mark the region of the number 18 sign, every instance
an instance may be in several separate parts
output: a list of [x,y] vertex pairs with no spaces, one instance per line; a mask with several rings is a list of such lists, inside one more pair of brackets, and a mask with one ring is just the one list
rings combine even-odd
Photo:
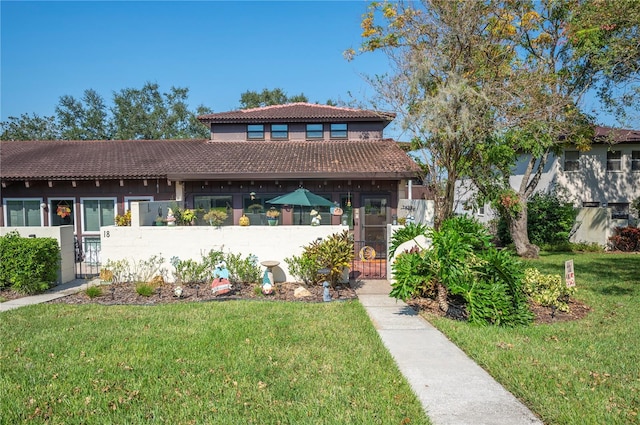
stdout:
[[574,265],[573,260],[567,260],[569,261],[565,261],[565,276],[566,286],[569,287],[573,287],[575,286],[575,282]]

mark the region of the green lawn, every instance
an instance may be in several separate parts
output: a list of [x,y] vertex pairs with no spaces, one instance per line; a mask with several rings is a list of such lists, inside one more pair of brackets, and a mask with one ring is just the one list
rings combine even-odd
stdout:
[[589,305],[593,310],[586,318],[578,321],[511,329],[492,327],[481,328],[458,322],[431,317],[427,318],[488,371],[509,390],[522,400],[548,424],[640,424],[640,255],[606,254],[546,254],[528,263],[546,273],[557,273],[564,276],[564,260],[574,259],[576,279],[578,290],[575,297]]
[[261,302],[247,301],[163,305],[148,307],[50,304],[25,307],[3,313],[0,318],[0,423],[95,424],[115,423],[126,424],[166,423],[171,424],[429,424],[421,406],[381,342],[359,302],[317,304]]

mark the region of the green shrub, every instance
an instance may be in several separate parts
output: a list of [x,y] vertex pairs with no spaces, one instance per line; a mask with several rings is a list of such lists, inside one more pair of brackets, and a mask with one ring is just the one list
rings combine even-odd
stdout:
[[320,268],[327,268],[330,270],[328,280],[332,287],[335,287],[342,278],[344,269],[350,267],[354,257],[354,244],[347,230],[341,233],[337,233],[330,235],[320,242],[315,242],[317,245],[315,251]]
[[397,229],[391,237],[389,253],[389,259],[392,259],[398,247],[405,242],[413,240],[416,237],[420,235],[426,235],[428,228],[427,226],[421,223],[410,223],[398,229]]
[[415,296],[434,298],[436,290],[434,280],[433,280],[427,263],[418,251],[401,253],[392,265],[394,280],[390,294],[390,297],[406,301]]
[[153,285],[147,283],[141,282],[136,285],[136,291],[140,296],[149,297],[153,295],[155,291]]
[[85,291],[85,292],[88,297],[92,299],[101,296],[103,293],[102,288],[98,286],[89,286]]
[[571,252],[604,252],[605,248],[601,245],[595,242],[587,243],[589,242],[581,242],[577,243],[571,243]]
[[0,287],[9,286],[16,291],[27,294],[33,294],[45,291],[57,280],[60,258],[60,251],[57,241],[52,238],[23,238],[16,232],[10,232],[4,237],[0,237]]
[[174,268],[174,272],[173,273],[176,283],[180,284],[195,283],[203,283],[211,279],[211,271],[205,262],[199,262],[191,259],[181,260],[175,256],[171,258],[170,262]]
[[318,270],[318,265],[317,256],[309,254],[306,255],[296,256],[295,255],[290,258],[285,258],[284,260],[288,267],[289,273],[297,279],[308,285],[316,282],[318,278],[317,272]]
[[470,244],[472,249],[478,250],[487,248],[492,245],[491,242],[492,237],[487,227],[472,217],[463,215],[450,218],[444,221],[439,230],[443,232],[453,232],[459,234],[466,243]]
[[554,307],[562,311],[569,311],[568,301],[570,295],[575,293],[575,287],[568,287],[563,283],[560,275],[544,274],[533,268],[526,268],[523,281],[523,288],[526,294],[530,297],[532,301],[540,305],[548,307]]
[[[527,202],[527,229],[530,241],[537,245],[552,244],[552,245],[564,243],[569,241],[570,234],[576,218],[578,210],[570,203],[563,202],[557,193],[547,193],[549,194],[539,193],[534,194]],[[498,236],[503,245],[507,245],[512,242],[508,227],[505,220],[501,217],[498,222]]]
[[149,282],[159,275],[164,278],[167,272],[162,266],[165,260],[162,256],[151,256],[148,260],[140,260],[136,262],[130,261],[126,259],[116,260],[108,260],[101,269],[100,274],[105,280],[114,283],[137,282]]
[[506,250],[498,251],[490,242],[490,236],[486,228],[473,220],[465,217],[457,217],[443,221],[439,230],[429,230],[427,236],[431,238],[433,244],[429,249],[400,255],[392,266],[394,274],[391,296],[405,300],[417,296],[436,297],[440,306],[444,310],[448,309],[447,293],[461,297],[464,302],[464,308],[469,322],[481,325],[489,324],[505,326],[529,324],[533,318],[521,285],[523,270],[522,263],[510,252]]
[[261,272],[256,256],[250,255],[244,258],[239,254],[228,253],[224,256],[224,260],[229,271],[229,279],[231,283],[255,283],[260,281]]
[[303,247],[303,252],[300,257],[294,256],[290,258],[284,258],[289,268],[289,273],[301,280],[306,284],[317,283],[325,278],[318,275],[318,270],[325,268],[330,270],[327,279],[334,288],[342,278],[344,269],[350,266],[354,257],[354,244],[347,230],[340,233],[332,234],[323,240],[315,241]]

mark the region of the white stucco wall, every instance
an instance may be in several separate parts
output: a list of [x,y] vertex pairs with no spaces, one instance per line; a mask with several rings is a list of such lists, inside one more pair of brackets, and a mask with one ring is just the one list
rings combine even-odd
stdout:
[[[241,254],[245,257],[251,254],[258,256],[258,262],[269,260],[279,261],[280,265],[273,269],[274,281],[279,282],[296,280],[289,273],[284,259],[296,255],[301,255],[305,246],[318,239],[347,230],[347,226],[227,226],[219,228],[199,226],[153,227],[123,227],[110,226],[101,228],[101,255],[103,267],[109,260],[126,259],[132,261],[147,260],[155,255],[161,255],[165,260],[164,266],[170,273],[173,269],[169,262],[172,257],[176,256],[182,260],[191,259],[199,261],[211,250],[216,250]],[[169,273],[168,279],[173,280],[173,276]]]
[[[576,206],[582,206],[582,202],[619,203],[628,203],[640,196],[640,171],[631,171],[631,151],[640,151],[640,144],[620,144],[610,148],[608,145],[593,145],[588,152],[580,152],[579,157],[580,170],[570,172],[559,172],[557,176],[557,184],[567,189],[572,196]],[[621,171],[606,171],[607,152],[609,148],[621,152]],[[563,164],[558,164],[559,169]]]
[[61,256],[60,269],[58,273],[58,283],[65,283],[75,279],[75,267],[74,230],[74,226],[68,225],[67,226],[35,227],[30,226],[18,227],[0,227],[0,236],[3,236],[12,231],[17,231],[21,237],[29,237],[34,234],[36,238],[53,238],[57,240],[61,251]]

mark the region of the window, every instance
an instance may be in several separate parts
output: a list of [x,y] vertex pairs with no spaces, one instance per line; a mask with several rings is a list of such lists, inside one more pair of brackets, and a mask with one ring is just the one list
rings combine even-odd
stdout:
[[288,139],[288,124],[272,124],[271,127],[271,138],[274,139]]
[[621,171],[621,151],[608,151],[607,154],[607,171]]
[[600,207],[600,202],[596,202],[591,201],[587,202],[582,202],[582,207],[585,208],[596,208]]
[[247,125],[247,138],[250,139],[264,139],[264,125],[262,124],[249,124],[251,125]]
[[194,205],[197,210],[203,210],[205,214],[211,210],[217,210],[227,212],[227,219],[221,224],[226,225],[233,225],[233,219],[232,196],[217,196],[203,195],[194,197]]
[[306,138],[309,139],[318,139],[323,138],[324,134],[323,133],[323,124],[307,124],[306,127]]
[[611,219],[629,219],[629,203],[609,203],[608,205],[611,209]]
[[56,199],[49,199],[50,226],[74,225],[75,221],[75,198],[58,198]]
[[631,170],[634,171],[640,171],[640,151],[632,151],[631,164]]
[[39,199],[7,199],[5,204],[6,216],[6,226],[40,226],[42,214],[40,205],[42,201]]
[[153,202],[153,197],[151,196],[144,196],[128,197],[126,195],[124,199],[125,203],[125,213],[127,210],[131,210],[131,203],[134,202]]
[[565,171],[578,171],[579,169],[579,152],[577,151],[565,151],[564,170]]
[[83,230],[89,232],[98,232],[101,226],[115,225],[115,206],[116,202],[115,198],[108,198],[106,199],[82,199],[83,225]]
[[347,138],[348,133],[347,132],[347,124],[345,123],[336,123],[330,125],[330,137],[333,138]]

